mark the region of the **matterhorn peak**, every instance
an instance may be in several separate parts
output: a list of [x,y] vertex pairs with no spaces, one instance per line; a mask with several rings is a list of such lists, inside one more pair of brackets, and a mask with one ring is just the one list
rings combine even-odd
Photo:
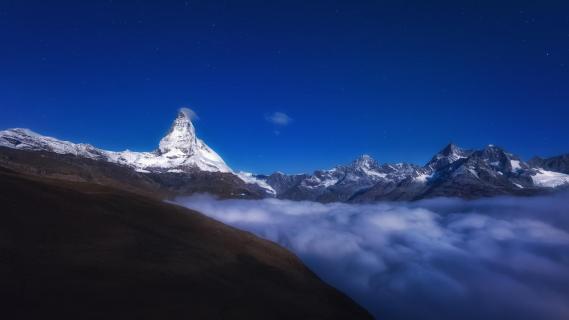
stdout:
[[198,142],[195,132],[195,129],[192,123],[191,118],[195,115],[192,110],[185,108],[181,108],[168,133],[160,142],[158,151],[160,154],[177,153],[188,155],[194,155]]
[[231,172],[231,170],[225,163],[221,157],[210,148],[201,140],[197,138],[192,120],[196,118],[195,114],[191,109],[181,108],[173,122],[169,131],[161,140],[158,148],[152,155],[143,153],[127,156],[134,159],[128,160],[120,153],[117,157],[118,161],[124,161],[131,165],[134,160],[134,165],[139,168],[146,170],[149,168],[154,169],[165,169],[174,172],[183,171],[194,168],[204,171],[221,172]]

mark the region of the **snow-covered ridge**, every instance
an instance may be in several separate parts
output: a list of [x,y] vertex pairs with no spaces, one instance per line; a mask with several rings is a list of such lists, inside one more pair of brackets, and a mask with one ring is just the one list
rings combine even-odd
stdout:
[[536,172],[536,174],[532,176],[533,183],[537,186],[547,188],[555,188],[564,185],[569,184],[569,175],[557,172],[549,171],[539,168]]
[[428,192],[441,196],[463,196],[472,190],[473,194],[491,185],[488,195],[497,194],[515,194],[521,189],[531,190],[569,186],[569,175],[561,172],[548,171],[536,166],[532,166],[518,157],[498,147],[491,145],[479,150],[464,150],[452,143],[439,152],[424,166],[403,163],[391,164],[380,164],[369,155],[362,155],[351,163],[326,170],[318,170],[311,174],[292,176],[276,173],[270,176],[256,176],[258,180],[264,181],[278,191],[278,196],[295,200],[345,201],[360,197],[366,199],[366,193],[370,193],[369,199],[413,199],[421,197]]
[[277,193],[272,186],[271,186],[265,181],[257,178],[254,174],[247,172],[246,172],[241,171],[236,174],[240,179],[249,184],[255,184],[267,191],[267,193],[273,196],[277,196]]
[[[233,172],[218,154],[197,137],[189,114],[181,109],[167,134],[162,138],[157,149],[151,152],[109,151],[97,148],[89,144],[78,144],[41,135],[27,129],[18,128],[0,131],[0,146],[14,149],[51,152],[110,162],[128,166],[141,173],[156,173],[181,174],[198,171],[231,173],[247,184],[253,184],[264,190],[266,195],[271,196],[314,200],[322,196],[329,200],[346,200],[370,190],[376,194],[386,194],[395,190],[403,195],[424,192],[432,187],[445,182],[457,182],[449,190],[457,190],[466,186],[479,186],[478,191],[488,185],[496,186],[508,192],[521,189],[550,188],[569,186],[569,174],[543,168],[538,164],[528,163],[496,146],[488,146],[481,150],[464,150],[455,145],[450,144],[440,151],[424,166],[403,163],[391,164],[380,164],[369,155],[362,155],[349,164],[337,166],[328,170],[319,170],[311,174],[289,175],[278,173],[266,176],[242,172]],[[444,191],[443,195],[447,195],[449,191]]]
[[16,128],[0,131],[0,146],[16,149],[24,150],[52,152],[62,154],[71,154],[77,156],[93,159],[106,159],[107,155],[106,151],[96,148],[89,144],[76,144],[68,141],[64,141],[54,138],[40,135],[28,129],[20,128]]
[[55,152],[61,154],[70,154],[81,157],[106,161],[128,166],[140,172],[186,172],[192,170],[198,170],[212,172],[232,172],[220,156],[196,136],[194,127],[188,114],[184,111],[180,111],[167,135],[161,141],[158,149],[152,152],[135,152],[127,150],[119,152],[103,150],[88,144],[78,144],[41,135],[27,129],[16,128],[0,131],[0,146],[23,150]]

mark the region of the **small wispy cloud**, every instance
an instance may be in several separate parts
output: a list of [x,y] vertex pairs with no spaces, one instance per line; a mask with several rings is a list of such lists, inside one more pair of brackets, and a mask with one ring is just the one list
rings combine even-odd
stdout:
[[282,126],[286,126],[290,124],[293,120],[291,117],[286,114],[282,112],[275,112],[271,114],[266,116],[266,120],[275,125]]
[[187,118],[188,118],[191,120],[198,120],[199,118],[197,114],[194,110],[191,109],[186,107],[183,107],[179,109],[179,112],[181,112],[185,114]]

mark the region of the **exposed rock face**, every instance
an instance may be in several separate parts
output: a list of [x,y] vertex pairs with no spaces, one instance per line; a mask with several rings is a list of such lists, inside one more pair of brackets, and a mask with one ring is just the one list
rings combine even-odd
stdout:
[[433,171],[435,171],[445,167],[461,159],[467,158],[472,152],[468,150],[464,150],[457,146],[453,144],[449,144],[442,150],[433,157],[426,166]]
[[536,157],[527,162],[533,167],[542,168],[549,171],[558,172],[562,173],[569,174],[569,154],[565,154],[563,155],[547,158]]

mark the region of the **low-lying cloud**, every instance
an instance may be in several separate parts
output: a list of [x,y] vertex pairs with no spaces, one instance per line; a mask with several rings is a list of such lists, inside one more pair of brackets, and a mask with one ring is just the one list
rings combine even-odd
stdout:
[[346,293],[380,319],[565,319],[569,319],[569,193],[536,198],[500,198],[471,201],[452,199],[439,199],[410,203],[386,203],[363,205],[298,202],[272,199],[256,200],[218,200],[205,195],[179,199],[179,203],[226,223],[279,243],[294,252],[324,280]]

